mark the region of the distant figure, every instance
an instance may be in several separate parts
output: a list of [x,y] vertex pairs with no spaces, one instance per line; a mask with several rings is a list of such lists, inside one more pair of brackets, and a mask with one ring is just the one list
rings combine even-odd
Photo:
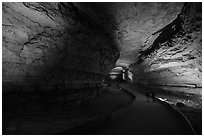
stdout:
[[147,102],[149,102],[149,96],[150,96],[148,91],[146,91]]
[[116,82],[118,87],[119,87],[120,82],[117,78]]
[[152,91],[151,93],[152,101],[155,102],[156,100],[155,96],[155,92]]

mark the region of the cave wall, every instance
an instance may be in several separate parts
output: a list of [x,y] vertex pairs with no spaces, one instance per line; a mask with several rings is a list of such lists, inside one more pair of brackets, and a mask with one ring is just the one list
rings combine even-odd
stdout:
[[149,85],[156,85],[163,88],[178,87],[187,87],[196,89],[196,91],[189,90],[186,92],[192,92],[200,94],[202,85],[201,80],[202,69],[201,64],[202,48],[201,41],[202,7],[201,3],[131,3],[126,3],[3,3],[2,12],[3,42],[2,46],[3,64],[3,86],[5,90],[11,88],[22,87],[31,90],[35,89],[34,87],[46,90],[54,89],[64,89],[72,87],[93,87],[99,85],[105,76],[114,65],[119,56],[119,51],[115,48],[118,47],[120,51],[119,65],[124,65],[128,66],[134,75],[134,82]]
[[4,2],[2,5],[2,33],[3,37],[2,42],[2,72],[3,92],[12,91],[23,91],[46,90],[72,88],[95,87],[100,85],[104,77],[113,67],[119,56],[119,52],[116,48],[114,41],[110,38],[112,31],[105,29],[105,25],[99,23],[86,13],[73,3],[44,3],[20,2],[10,3]]
[[129,66],[134,75],[134,83],[144,84],[146,86],[155,86],[164,89],[178,92],[185,92],[190,93],[197,94],[201,95],[202,81],[202,18],[202,3],[185,3],[181,11],[178,15],[176,19],[171,22],[163,28],[152,34],[152,36],[158,35],[151,45],[146,48],[141,50],[138,55],[137,61]]

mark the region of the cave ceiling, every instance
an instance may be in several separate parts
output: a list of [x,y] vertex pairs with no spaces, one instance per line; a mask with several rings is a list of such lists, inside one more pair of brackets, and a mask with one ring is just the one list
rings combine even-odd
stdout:
[[176,19],[181,10],[183,6],[183,3],[150,3],[147,2],[143,3],[79,3],[74,3],[90,15],[96,20],[102,24],[105,24],[105,29],[111,29],[112,35],[120,51],[120,57],[118,61],[117,60],[117,65],[123,65],[127,66],[137,61],[137,57],[141,54],[139,52],[144,50],[148,48],[160,34],[159,31],[166,26]]

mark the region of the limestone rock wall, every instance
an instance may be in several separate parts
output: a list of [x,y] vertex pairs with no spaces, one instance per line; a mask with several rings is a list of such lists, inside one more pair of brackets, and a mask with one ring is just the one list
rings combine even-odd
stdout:
[[3,60],[2,58],[3,92],[13,89],[23,91],[30,91],[38,89],[48,90],[53,89],[63,89],[77,87],[98,86],[102,81],[105,75],[111,70],[119,56],[119,53],[113,41],[110,37],[111,33],[108,29],[104,29],[104,25],[99,23],[86,13],[72,3],[37,3],[27,2],[19,3],[21,2],[10,3],[4,2],[2,5],[2,33],[3,37],[2,52]]
[[126,3],[119,3],[115,4],[115,8],[113,8],[113,12],[116,16],[116,20],[118,24],[118,31],[116,31],[118,42],[118,44],[120,48],[120,58],[117,63],[123,65],[127,64],[127,66],[137,61],[139,55],[139,51],[147,49],[150,45],[152,45],[154,41],[158,36],[159,33],[153,34],[156,32],[160,30],[177,18],[177,15],[180,13],[183,6],[183,3],[166,2],[128,2]]
[[[137,83],[157,86],[165,89],[184,92],[197,94],[201,94],[202,80],[202,18],[202,3],[185,3],[182,9],[180,14],[178,14],[177,18],[169,24],[160,30],[151,35],[158,35],[152,44],[145,49],[141,49],[138,57],[136,63],[130,65],[130,69],[134,74],[134,82]],[[177,89],[183,87],[186,89]]]

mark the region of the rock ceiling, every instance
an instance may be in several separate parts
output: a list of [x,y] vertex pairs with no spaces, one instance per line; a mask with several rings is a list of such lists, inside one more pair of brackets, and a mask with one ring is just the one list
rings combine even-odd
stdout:
[[201,64],[201,40],[202,8],[200,3],[129,3],[56,3],[3,3],[2,25],[3,27],[3,82],[22,81],[45,81],[63,83],[68,83],[69,86],[75,83],[100,83],[112,68],[116,65],[128,66],[135,76],[135,82],[147,82],[160,85],[189,85],[197,87],[201,87],[201,75],[202,71]]
[[107,29],[112,29],[111,32],[113,33],[115,41],[117,45],[120,50],[120,58],[117,65],[123,64],[124,65],[128,65],[136,61],[140,51],[147,49],[159,35],[159,31],[167,25],[177,18],[178,14],[180,13],[184,3],[107,3],[99,4],[101,3],[87,4],[86,3],[80,7],[90,7],[91,10],[85,10],[96,19],[97,18],[99,22],[104,21],[101,23],[111,24],[115,27],[107,27]]

